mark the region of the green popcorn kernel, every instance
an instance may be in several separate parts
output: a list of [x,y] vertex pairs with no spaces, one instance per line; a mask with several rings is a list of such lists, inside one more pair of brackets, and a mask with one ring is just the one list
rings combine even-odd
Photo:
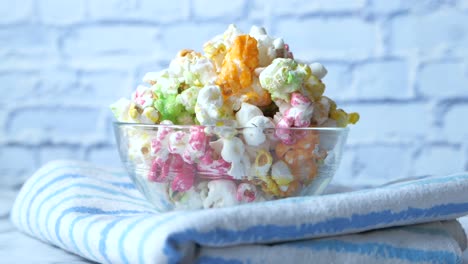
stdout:
[[169,120],[176,124],[177,122],[177,118],[184,110],[184,108],[182,104],[178,103],[176,99],[176,95],[170,95],[165,98],[159,98],[159,99],[155,101],[154,106],[160,113],[162,117],[161,120]]
[[299,64],[292,59],[278,58],[273,60],[272,64],[265,68],[260,75],[260,83],[264,89],[269,91],[273,99],[281,99],[287,101],[290,99],[290,94],[301,89],[304,80],[308,74],[307,67],[302,64]]

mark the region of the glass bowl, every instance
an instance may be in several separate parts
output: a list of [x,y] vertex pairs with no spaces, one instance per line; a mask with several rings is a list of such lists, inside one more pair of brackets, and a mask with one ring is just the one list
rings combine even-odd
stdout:
[[144,196],[160,211],[167,211],[179,209],[196,209],[222,207],[255,202],[274,200],[288,197],[316,195],[321,194],[331,180],[337,169],[348,132],[348,128],[264,128],[254,127],[238,128],[218,126],[201,126],[153,125],[115,122],[114,128],[120,156],[132,180]]

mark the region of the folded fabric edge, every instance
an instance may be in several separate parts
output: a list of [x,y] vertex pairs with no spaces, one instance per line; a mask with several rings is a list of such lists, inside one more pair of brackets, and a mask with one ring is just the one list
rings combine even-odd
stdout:
[[[72,164],[77,164],[81,166],[82,165],[90,166],[94,168],[99,168],[97,167],[93,167],[95,166],[91,165],[88,163],[84,162],[68,161],[54,161],[56,162],[52,162],[51,161],[52,165],[57,166],[57,164],[64,164],[63,162],[65,162],[65,164],[69,164],[74,163]],[[69,162],[70,162],[72,163],[68,163]],[[355,232],[350,232],[353,233]],[[48,163],[47,165],[49,165]]]
[[[199,246],[195,258],[190,261],[196,263],[261,263],[265,262],[270,263],[309,263],[311,258],[317,258],[316,263],[343,263],[353,260],[353,263],[394,263],[420,261],[430,262],[437,258],[438,263],[459,263],[462,255],[461,244],[452,234],[459,234],[462,228],[455,219],[448,221],[388,228],[360,233],[323,238],[309,239],[280,243],[243,245],[228,247],[209,247]],[[403,246],[399,246],[398,240],[391,236],[395,232],[408,232],[408,236]],[[177,261],[177,256],[172,256],[171,260]],[[181,255],[183,260],[187,260],[187,256]]]
[[467,236],[465,228],[464,228],[458,220],[453,221],[447,220],[443,222],[446,232],[448,233],[456,240],[460,247],[461,251],[465,251],[467,248]]

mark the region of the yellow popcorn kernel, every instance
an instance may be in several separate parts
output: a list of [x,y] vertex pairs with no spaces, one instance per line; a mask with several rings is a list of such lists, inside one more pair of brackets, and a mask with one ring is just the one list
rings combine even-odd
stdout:
[[255,172],[256,176],[260,178],[266,176],[271,166],[273,161],[273,157],[272,156],[269,152],[262,149],[260,149],[257,154],[255,160]]
[[261,179],[263,182],[262,186],[262,190],[266,193],[271,194],[276,196],[280,196],[281,192],[276,182],[269,176],[263,176],[265,177],[261,177]]
[[143,111],[143,109],[134,103],[131,103],[129,108],[129,112],[128,112],[130,117],[135,120],[135,118],[136,120],[139,116]]
[[291,177],[290,179],[283,177],[276,177],[278,178],[274,178],[274,180],[278,185],[282,186],[286,186],[290,184],[293,180]]
[[348,115],[348,122],[352,124],[356,124],[359,120],[360,119],[360,115],[358,113],[354,112],[349,114]]
[[190,59],[192,59],[196,57],[200,57],[203,56],[199,53],[193,50],[189,49],[182,49],[182,50],[178,52],[177,57],[186,57]]
[[227,52],[226,46],[222,43],[215,43],[209,42],[204,45],[203,49],[207,57],[213,61],[216,70],[218,73],[221,69],[223,60]]
[[144,109],[143,113],[147,119],[148,118],[151,122],[155,123],[159,123],[158,122],[160,118],[160,115],[158,111],[153,107],[148,107]]
[[348,123],[348,116],[346,112],[344,110],[340,109],[335,109],[337,110],[330,111],[330,118],[336,121],[338,127],[346,127]]
[[316,101],[320,99],[320,98],[323,94],[325,90],[325,84],[319,79],[315,76],[311,74],[304,84],[304,94],[310,99]]

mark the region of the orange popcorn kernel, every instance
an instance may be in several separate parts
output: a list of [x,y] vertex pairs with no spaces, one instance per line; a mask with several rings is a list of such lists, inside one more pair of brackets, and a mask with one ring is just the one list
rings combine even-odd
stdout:
[[236,37],[232,46],[228,51],[223,61],[221,71],[218,77],[217,83],[222,89],[222,93],[225,98],[234,95],[241,95],[243,90],[251,86],[253,79],[253,72],[259,63],[258,56],[257,42],[256,39],[247,35],[241,35]]

